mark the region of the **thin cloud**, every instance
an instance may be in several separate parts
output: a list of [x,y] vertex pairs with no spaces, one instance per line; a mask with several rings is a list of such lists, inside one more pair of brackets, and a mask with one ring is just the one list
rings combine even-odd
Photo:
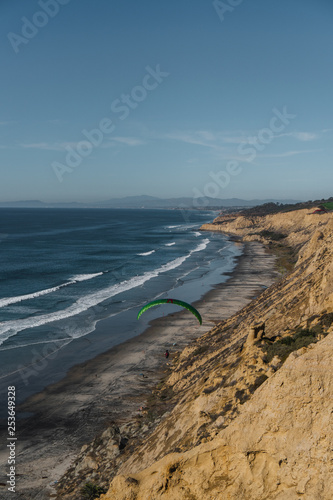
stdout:
[[319,136],[319,135],[315,133],[305,132],[295,132],[292,136],[299,140],[304,142],[316,140]]
[[164,138],[178,141],[190,144],[198,145],[214,149],[220,148],[220,146],[215,143],[216,139],[215,135],[207,131],[199,131],[197,132],[177,132],[166,134],[162,137]]
[[117,137],[112,137],[112,141],[113,141],[130,146],[134,146],[143,145],[144,143],[145,142],[140,139],[135,137],[131,137],[115,136]]
[[319,139],[325,134],[333,131],[333,129],[322,129],[322,130],[314,132],[295,131],[287,133],[280,134],[275,137],[291,137],[296,139],[302,142],[307,142]]
[[300,154],[308,153],[319,152],[323,151],[323,149],[313,149],[311,150],[298,150],[288,151],[283,153],[260,155],[261,158],[265,157],[266,158],[275,158],[292,156]]
[[206,130],[201,130],[197,131],[179,131],[171,133],[165,134],[162,138],[170,139],[180,141],[185,143],[199,145],[210,148],[215,149],[224,149],[224,144],[237,144],[244,143],[248,142],[248,138],[244,135],[230,136],[228,132],[214,132]]
[[21,148],[32,149],[51,150],[56,150],[59,148],[54,144],[50,144],[43,142],[39,143],[20,144]]
[[276,137],[291,137],[303,142],[306,142],[315,140],[319,138],[319,134],[318,133],[308,132],[298,132],[294,131],[294,132],[285,133],[277,135]]
[[78,144],[78,142],[73,142],[51,143],[41,142],[39,143],[24,143],[19,145],[23,148],[30,149],[48,150],[59,151],[64,151],[68,146],[71,147],[76,147]]
[[212,141],[216,140],[216,136],[213,132],[209,131],[201,130],[202,131],[197,131],[196,134],[204,140],[207,141]]
[[[230,149],[231,145],[252,144],[251,139],[257,134],[253,132],[239,131],[235,132],[230,131],[216,132],[209,130],[198,130],[196,131],[177,131],[158,136],[158,138],[172,140],[204,147],[215,151],[219,154],[226,154],[230,155]],[[35,149],[53,151],[65,151],[67,147],[76,148],[80,142],[87,140],[83,138],[82,141],[72,142],[61,142],[49,143],[45,142],[27,143],[23,143],[18,146],[27,149]],[[99,147],[106,148],[111,148],[116,146],[117,144],[132,147],[139,146],[145,144],[143,140],[137,137],[129,136],[117,136],[109,138],[108,142],[103,142]],[[296,131],[279,134],[274,136],[274,138],[287,137],[293,138],[302,142],[308,142],[316,140],[323,134],[332,131],[333,129],[324,129],[319,132],[312,132]],[[293,150],[275,155],[268,155],[265,157],[285,157],[310,152],[314,152],[319,150]],[[0,145],[0,149],[4,149],[12,146]],[[0,122],[3,126],[11,122]]]
[[[19,146],[26,149],[35,149],[53,151],[65,151],[67,147],[75,148],[82,142],[88,142],[87,139],[83,138],[82,141],[72,142],[61,142],[49,143],[45,142],[31,143],[23,143]],[[123,144],[131,147],[141,145],[145,143],[141,140],[134,137],[124,137],[118,136],[114,137],[108,142],[101,143],[100,147],[107,148],[115,147],[115,143]]]
[[229,144],[246,144],[246,143],[250,144],[251,137],[249,136],[231,136],[229,137],[223,137],[223,142]]
[[[215,132],[209,130],[189,131],[178,131],[171,133],[165,134],[162,138],[170,139],[180,141],[185,143],[199,145],[213,149],[225,150],[224,146],[229,145],[251,144],[253,137],[256,137],[260,131],[260,129],[256,131],[239,131],[237,132],[233,131]],[[331,130],[330,128],[317,132],[295,131],[274,135],[274,138],[289,137],[302,142],[308,142],[313,141],[321,137],[322,134]]]

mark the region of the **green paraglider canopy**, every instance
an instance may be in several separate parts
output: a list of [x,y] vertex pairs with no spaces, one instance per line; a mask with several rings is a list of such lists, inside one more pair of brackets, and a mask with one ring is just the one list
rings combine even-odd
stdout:
[[187,303],[180,300],[174,299],[161,299],[154,301],[150,302],[141,308],[141,309],[138,314],[137,319],[147,310],[151,307],[162,304],[168,303],[180,306],[187,309],[188,310],[197,318],[201,326],[202,322],[202,319],[200,314],[194,307]]

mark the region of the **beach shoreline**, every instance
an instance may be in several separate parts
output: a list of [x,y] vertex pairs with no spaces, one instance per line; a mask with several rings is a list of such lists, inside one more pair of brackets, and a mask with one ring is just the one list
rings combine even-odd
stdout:
[[[21,474],[17,479],[17,498],[49,498],[54,490],[50,485],[59,479],[68,468],[83,445],[87,443],[113,423],[122,424],[135,417],[158,381],[169,373],[174,353],[181,350],[192,341],[200,337],[220,322],[236,313],[275,281],[278,275],[274,267],[275,258],[266,252],[262,244],[255,242],[243,243],[243,252],[237,259],[237,263],[228,280],[217,285],[194,304],[199,310],[204,319],[202,327],[196,326],[195,319],[184,310],[152,321],[143,333],[116,346],[92,359],[72,367],[63,379],[28,398],[18,407],[21,411],[34,413],[32,417],[20,421],[18,430],[17,461]],[[171,355],[170,360],[166,360],[163,355],[165,348],[169,348]],[[3,499],[9,493],[2,488],[0,489]],[[1,464],[6,457],[1,453]],[[3,476],[5,467],[1,467]]]

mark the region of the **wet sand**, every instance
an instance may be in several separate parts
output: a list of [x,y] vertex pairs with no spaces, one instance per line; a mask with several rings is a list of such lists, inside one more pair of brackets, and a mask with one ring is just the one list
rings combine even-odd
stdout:
[[[82,446],[91,440],[111,422],[124,423],[138,413],[138,408],[144,404],[153,387],[169,370],[168,366],[174,352],[180,350],[224,319],[236,313],[274,282],[277,276],[274,266],[275,258],[267,253],[259,242],[243,243],[244,252],[238,259],[237,265],[227,281],[216,286],[194,305],[198,308],[203,318],[203,326],[197,326],[195,318],[185,310],[151,322],[145,332],[86,362],[74,366],[61,381],[47,387],[43,391],[28,398],[20,407],[20,411],[33,412],[34,416],[18,422],[16,454],[17,458],[16,498],[47,499],[56,491],[49,484],[59,479],[69,466]],[[6,482],[8,451],[1,446],[0,459],[1,484]],[[0,498],[14,498],[5,486],[0,486]],[[169,360],[163,358],[166,347],[171,353]],[[2,443],[6,442],[8,434],[1,434],[0,438]]]

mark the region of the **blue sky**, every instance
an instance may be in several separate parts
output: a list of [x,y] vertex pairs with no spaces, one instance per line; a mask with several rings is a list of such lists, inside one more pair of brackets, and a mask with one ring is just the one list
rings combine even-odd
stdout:
[[0,105],[1,201],[36,199],[47,201],[91,201],[123,196],[146,194],[164,197],[211,195],[221,198],[276,198],[313,199],[331,196],[332,174],[333,3],[329,0],[228,0],[217,2],[202,0],[139,1],[79,0],[2,0],[0,7],[1,58]]

